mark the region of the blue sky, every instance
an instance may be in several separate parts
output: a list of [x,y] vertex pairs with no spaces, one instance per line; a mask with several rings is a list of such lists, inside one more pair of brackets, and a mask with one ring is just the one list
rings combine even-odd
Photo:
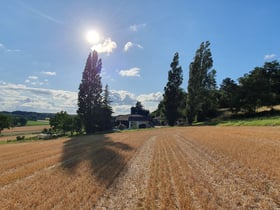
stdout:
[[209,40],[214,62],[214,67],[217,71],[216,81],[219,85],[226,76],[236,80],[256,67],[263,65],[265,61],[278,60],[280,53],[280,30],[279,26],[280,14],[280,0],[238,0],[234,1],[222,0],[165,0],[161,1],[151,0],[102,0],[61,1],[53,0],[14,0],[6,1],[2,0],[0,9],[0,111],[13,111],[17,110],[47,112],[56,112],[64,110],[70,113],[75,113],[77,108],[77,94],[86,60],[92,46],[85,37],[88,30],[95,29],[101,35],[99,56],[103,61],[102,78],[103,87],[107,83],[111,92],[112,104],[115,114],[121,114],[128,113],[131,106],[135,104],[137,100],[141,101],[144,107],[153,111],[162,97],[164,87],[167,82],[167,74],[175,52],[179,52],[180,64],[183,69],[184,82],[182,88],[187,89],[188,73],[188,67],[194,56],[196,50],[202,41]]

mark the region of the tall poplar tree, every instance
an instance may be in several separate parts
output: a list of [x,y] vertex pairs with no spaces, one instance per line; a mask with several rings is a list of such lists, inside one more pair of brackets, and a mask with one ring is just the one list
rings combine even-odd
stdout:
[[113,111],[111,106],[110,104],[111,102],[109,94],[109,89],[107,84],[106,84],[104,92],[103,102],[102,107],[102,113],[103,117],[102,118],[103,130],[111,130],[113,125],[112,120],[112,115]]
[[170,65],[171,68],[168,73],[168,81],[164,89],[163,102],[164,111],[163,111],[168,124],[173,127],[180,116],[179,109],[179,107],[183,98],[183,90],[179,87],[182,83],[183,79],[182,70],[181,66],[179,66],[179,54],[176,52],[173,59],[172,63]]
[[213,65],[213,61],[211,52],[209,47],[211,42],[207,41],[201,43],[200,48],[196,52],[194,59],[194,61],[190,63],[189,70],[188,92],[187,103],[187,116],[189,124],[193,124],[192,123],[196,116],[198,120],[204,120],[208,116],[212,115],[216,108],[216,101],[215,103],[216,98],[215,94],[216,84],[215,78],[216,72],[214,69],[211,69]]
[[102,61],[98,58],[98,54],[96,51],[92,51],[89,55],[87,59],[81,82],[79,87],[78,100],[78,108],[77,112],[84,126],[86,133],[93,133],[98,130],[100,130],[100,120],[102,116],[101,113],[103,100],[102,95],[102,90],[101,77],[100,75],[102,67]]

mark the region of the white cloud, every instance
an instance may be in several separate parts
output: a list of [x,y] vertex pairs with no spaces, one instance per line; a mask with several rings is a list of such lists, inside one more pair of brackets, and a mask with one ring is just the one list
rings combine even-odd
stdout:
[[[29,87],[25,85],[19,84],[10,84],[0,80],[0,111],[14,111],[18,110],[51,113],[55,113],[61,111],[61,110],[66,111],[71,114],[75,114],[77,109],[77,99],[78,93],[70,91],[41,88]],[[146,110],[147,108],[150,112],[154,111],[157,107],[162,98],[162,93],[159,92],[144,94],[137,95],[125,90],[110,90],[110,97],[112,101],[111,105],[114,111],[114,115],[125,114],[130,114],[130,108],[135,105],[137,101],[140,101]]]
[[108,39],[105,39],[103,43],[100,43],[92,46],[91,48],[92,50],[96,50],[99,53],[105,53],[109,54],[113,52],[113,51],[117,46],[116,42],[111,40],[111,38],[106,38]]
[[137,97],[137,101],[150,102],[158,102],[162,100],[163,98],[163,96],[161,92],[156,92],[154,93],[146,94],[142,94]]
[[129,27],[130,30],[134,32],[136,32],[143,28],[145,28],[147,24],[143,23],[144,24],[134,24],[130,26]]
[[56,76],[56,72],[44,71],[40,72],[44,75],[51,76]]
[[137,48],[144,49],[142,48],[144,47],[139,44],[135,44],[131,42],[127,42],[124,47],[124,51],[127,52],[130,48],[135,47],[139,47]]
[[0,102],[1,111],[12,111],[19,110],[26,111],[45,112],[49,112],[53,113],[58,112],[62,110],[66,111],[69,113],[76,113],[77,107],[77,93],[68,91],[60,90],[56,90],[40,88],[27,87],[27,86],[19,84],[9,84],[2,82],[0,84],[1,91],[0,94],[0,98],[4,100]]
[[39,79],[38,78],[37,76],[28,76],[28,79],[35,80]]
[[120,70],[119,73],[121,76],[126,77],[140,77],[140,68],[135,67],[127,70]]
[[127,42],[124,47],[124,51],[128,51],[130,47],[131,48],[133,45],[133,43],[132,42]]
[[264,60],[268,60],[275,59],[277,56],[274,54],[268,54],[264,56]]
[[159,103],[162,99],[162,94],[163,93],[159,92],[144,94],[136,95],[130,92],[123,90],[111,90],[110,93],[110,97],[112,101],[112,106],[114,113],[114,115],[123,114],[129,114],[130,112],[130,108],[135,105],[137,101],[141,102],[145,109],[147,109],[151,112],[157,109]]

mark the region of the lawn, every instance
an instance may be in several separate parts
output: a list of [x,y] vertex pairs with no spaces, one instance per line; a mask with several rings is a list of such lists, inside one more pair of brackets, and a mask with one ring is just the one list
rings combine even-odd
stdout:
[[27,125],[25,126],[42,126],[49,125],[49,121],[47,120],[41,120],[33,121],[29,120],[28,122],[27,120]]

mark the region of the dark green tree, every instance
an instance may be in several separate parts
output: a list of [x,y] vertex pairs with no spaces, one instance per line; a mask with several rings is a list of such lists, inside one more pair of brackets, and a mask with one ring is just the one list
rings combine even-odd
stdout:
[[77,116],[79,115],[75,116],[71,119],[73,119],[72,132],[75,132],[79,134],[82,134],[82,127],[83,129],[82,124],[82,122],[79,116]]
[[102,120],[102,130],[111,130],[113,125],[112,120],[112,115],[113,111],[111,105],[111,101],[110,99],[108,85],[106,84],[104,92],[103,102],[102,107],[102,112],[103,116],[101,120]]
[[240,78],[239,79],[239,83],[241,90],[241,105],[244,110],[250,113],[254,113],[258,107],[265,106],[271,107],[280,103],[280,64],[276,61],[272,62],[266,62],[263,67],[256,67],[251,71],[247,74]]
[[11,126],[10,118],[8,116],[1,114],[0,115],[0,135],[2,131],[2,130],[6,128],[8,128],[8,130]]
[[89,54],[87,59],[81,82],[79,87],[78,100],[78,108],[77,112],[79,116],[83,123],[86,133],[89,134],[101,129],[102,125],[101,126],[102,118],[102,105],[103,103],[101,77],[100,74],[101,73],[102,63],[101,59],[98,59],[98,54],[95,50]]
[[212,117],[215,113],[217,108],[216,81],[215,80],[216,70],[212,69],[213,63],[212,55],[209,47],[211,42],[207,41],[201,43],[200,48],[196,52],[194,59],[191,63],[189,67],[188,95],[187,100],[187,116],[189,124],[193,124],[192,123],[196,116],[198,121],[204,120],[208,117]]
[[21,126],[25,126],[27,123],[27,119],[23,117],[19,117],[15,116],[16,117],[12,117],[12,127]]
[[73,120],[71,116],[66,113],[68,112],[64,111],[62,111],[57,113],[50,119],[50,125],[53,130],[57,132],[62,131],[64,135],[65,135],[67,131],[71,131],[72,134],[73,122]]
[[179,110],[180,104],[183,98],[183,91],[180,87],[182,83],[183,79],[182,70],[181,66],[179,66],[179,54],[176,52],[170,65],[171,68],[168,73],[168,81],[164,89],[163,100],[163,111],[168,124],[173,127],[180,116],[180,114]]
[[240,111],[240,89],[238,85],[235,81],[230,78],[225,78],[220,86],[220,92],[219,90],[220,95],[219,102],[219,106],[222,108],[228,108],[233,112],[238,113],[236,112]]
[[135,106],[131,107],[131,112],[132,116],[134,114],[142,115],[147,117],[149,114],[149,110],[144,109],[144,108],[141,102],[139,101],[137,101]]
[[270,62],[266,62],[263,67],[266,72],[268,80],[270,93],[270,100],[269,98],[270,104],[267,106],[271,106],[280,104],[280,66],[279,62],[275,60],[275,61]]

